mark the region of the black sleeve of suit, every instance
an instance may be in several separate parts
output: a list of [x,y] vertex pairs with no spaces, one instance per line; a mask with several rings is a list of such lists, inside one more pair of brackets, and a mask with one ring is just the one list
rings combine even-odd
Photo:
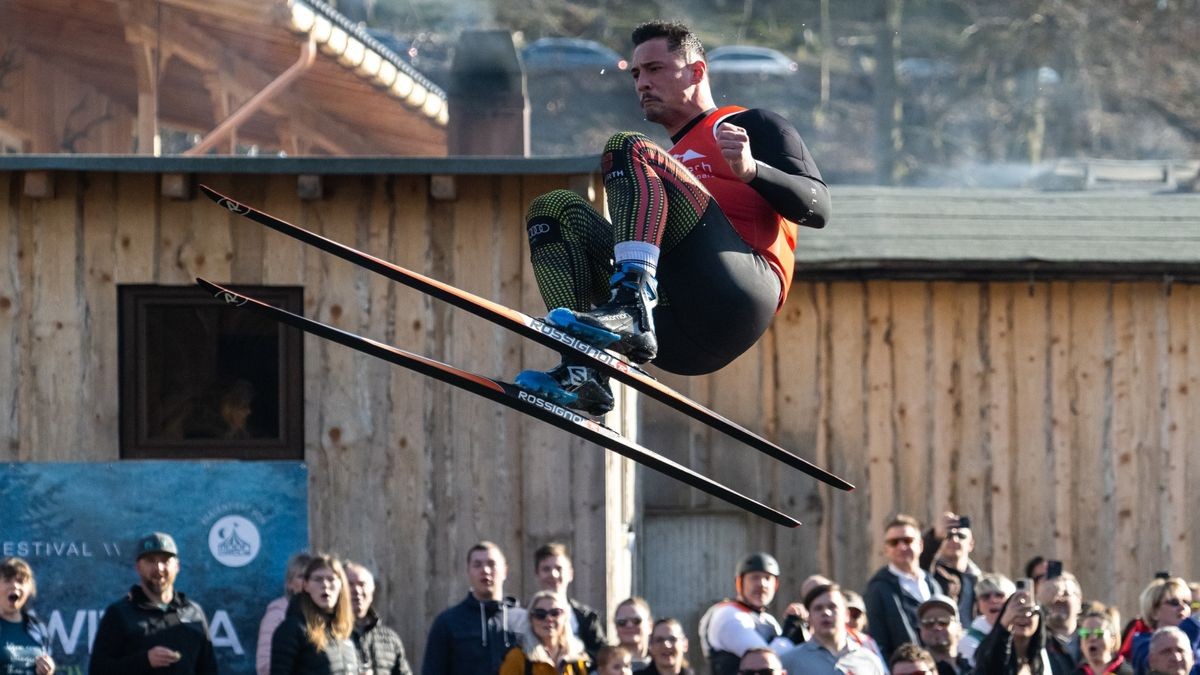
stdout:
[[831,204],[829,192],[812,157],[798,131],[781,115],[762,109],[752,109],[729,117],[729,122],[745,129],[750,138],[752,154],[757,164],[757,175],[749,184],[779,213],[789,220],[808,227],[823,228],[831,215]]

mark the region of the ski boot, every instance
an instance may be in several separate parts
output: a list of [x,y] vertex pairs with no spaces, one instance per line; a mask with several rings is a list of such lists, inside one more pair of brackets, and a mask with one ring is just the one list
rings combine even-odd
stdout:
[[563,308],[554,309],[546,316],[546,322],[599,348],[610,348],[638,365],[653,360],[657,353],[657,341],[654,330],[653,309],[658,302],[657,281],[644,267],[636,263],[621,263],[610,280],[612,291],[609,300],[590,311],[578,312]]
[[541,396],[547,400],[562,406],[574,409],[595,417],[600,417],[612,410],[615,404],[608,377],[592,367],[572,362],[565,357],[558,366],[548,371],[526,370],[518,374],[514,383],[522,389]]

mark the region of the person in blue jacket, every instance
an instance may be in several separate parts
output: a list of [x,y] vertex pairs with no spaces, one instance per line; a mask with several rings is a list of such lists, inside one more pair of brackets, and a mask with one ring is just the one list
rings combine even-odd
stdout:
[[466,558],[469,591],[462,601],[439,614],[435,619],[428,634],[421,671],[422,675],[495,675],[509,650],[518,644],[527,621],[525,611],[514,598],[503,596],[503,584],[507,577],[507,563],[504,555],[497,545],[489,541],[481,541],[469,550]]

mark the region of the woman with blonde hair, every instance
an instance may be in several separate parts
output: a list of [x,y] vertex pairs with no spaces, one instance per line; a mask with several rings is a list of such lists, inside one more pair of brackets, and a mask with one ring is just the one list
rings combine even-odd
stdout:
[[649,652],[649,641],[653,620],[650,606],[644,598],[633,596],[619,603],[614,612],[614,622],[619,645],[625,648],[631,655],[631,665],[634,670],[642,669],[652,661]]
[[1144,672],[1147,664],[1151,638],[1154,632],[1165,627],[1177,627],[1190,616],[1192,596],[1187,580],[1179,577],[1170,577],[1164,574],[1150,582],[1143,590],[1139,598],[1140,618],[1147,630],[1135,633],[1130,641],[1131,645],[1132,661],[1135,672]]
[[511,649],[507,654],[499,670],[499,675],[588,675],[588,658],[583,644],[570,630],[570,609],[564,598],[554,591],[544,590],[534,594],[530,601],[528,611],[528,624],[522,638],[522,645]]
[[304,590],[304,570],[311,558],[305,551],[293,555],[287,562],[284,581],[284,594],[269,603],[260,622],[256,653],[256,675],[269,675],[270,665],[271,642],[275,631],[285,618],[291,598]]
[[321,554],[313,556],[305,568],[303,592],[298,593],[289,604],[287,616],[273,634],[270,675],[357,675],[359,667],[356,650],[350,639],[355,620],[351,604],[346,576],[342,563],[332,556]]

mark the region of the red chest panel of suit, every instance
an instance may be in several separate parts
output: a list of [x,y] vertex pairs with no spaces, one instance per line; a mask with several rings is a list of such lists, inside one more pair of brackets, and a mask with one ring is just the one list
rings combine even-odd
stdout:
[[736,106],[727,106],[719,109],[694,126],[683,138],[670,149],[670,154],[684,165],[710,193],[743,240],[756,251],[765,256],[780,278],[784,290],[780,300],[781,307],[792,277],[797,226],[779,215],[758,192],[735,176],[722,156],[716,137],[717,127],[729,117],[746,110]]

